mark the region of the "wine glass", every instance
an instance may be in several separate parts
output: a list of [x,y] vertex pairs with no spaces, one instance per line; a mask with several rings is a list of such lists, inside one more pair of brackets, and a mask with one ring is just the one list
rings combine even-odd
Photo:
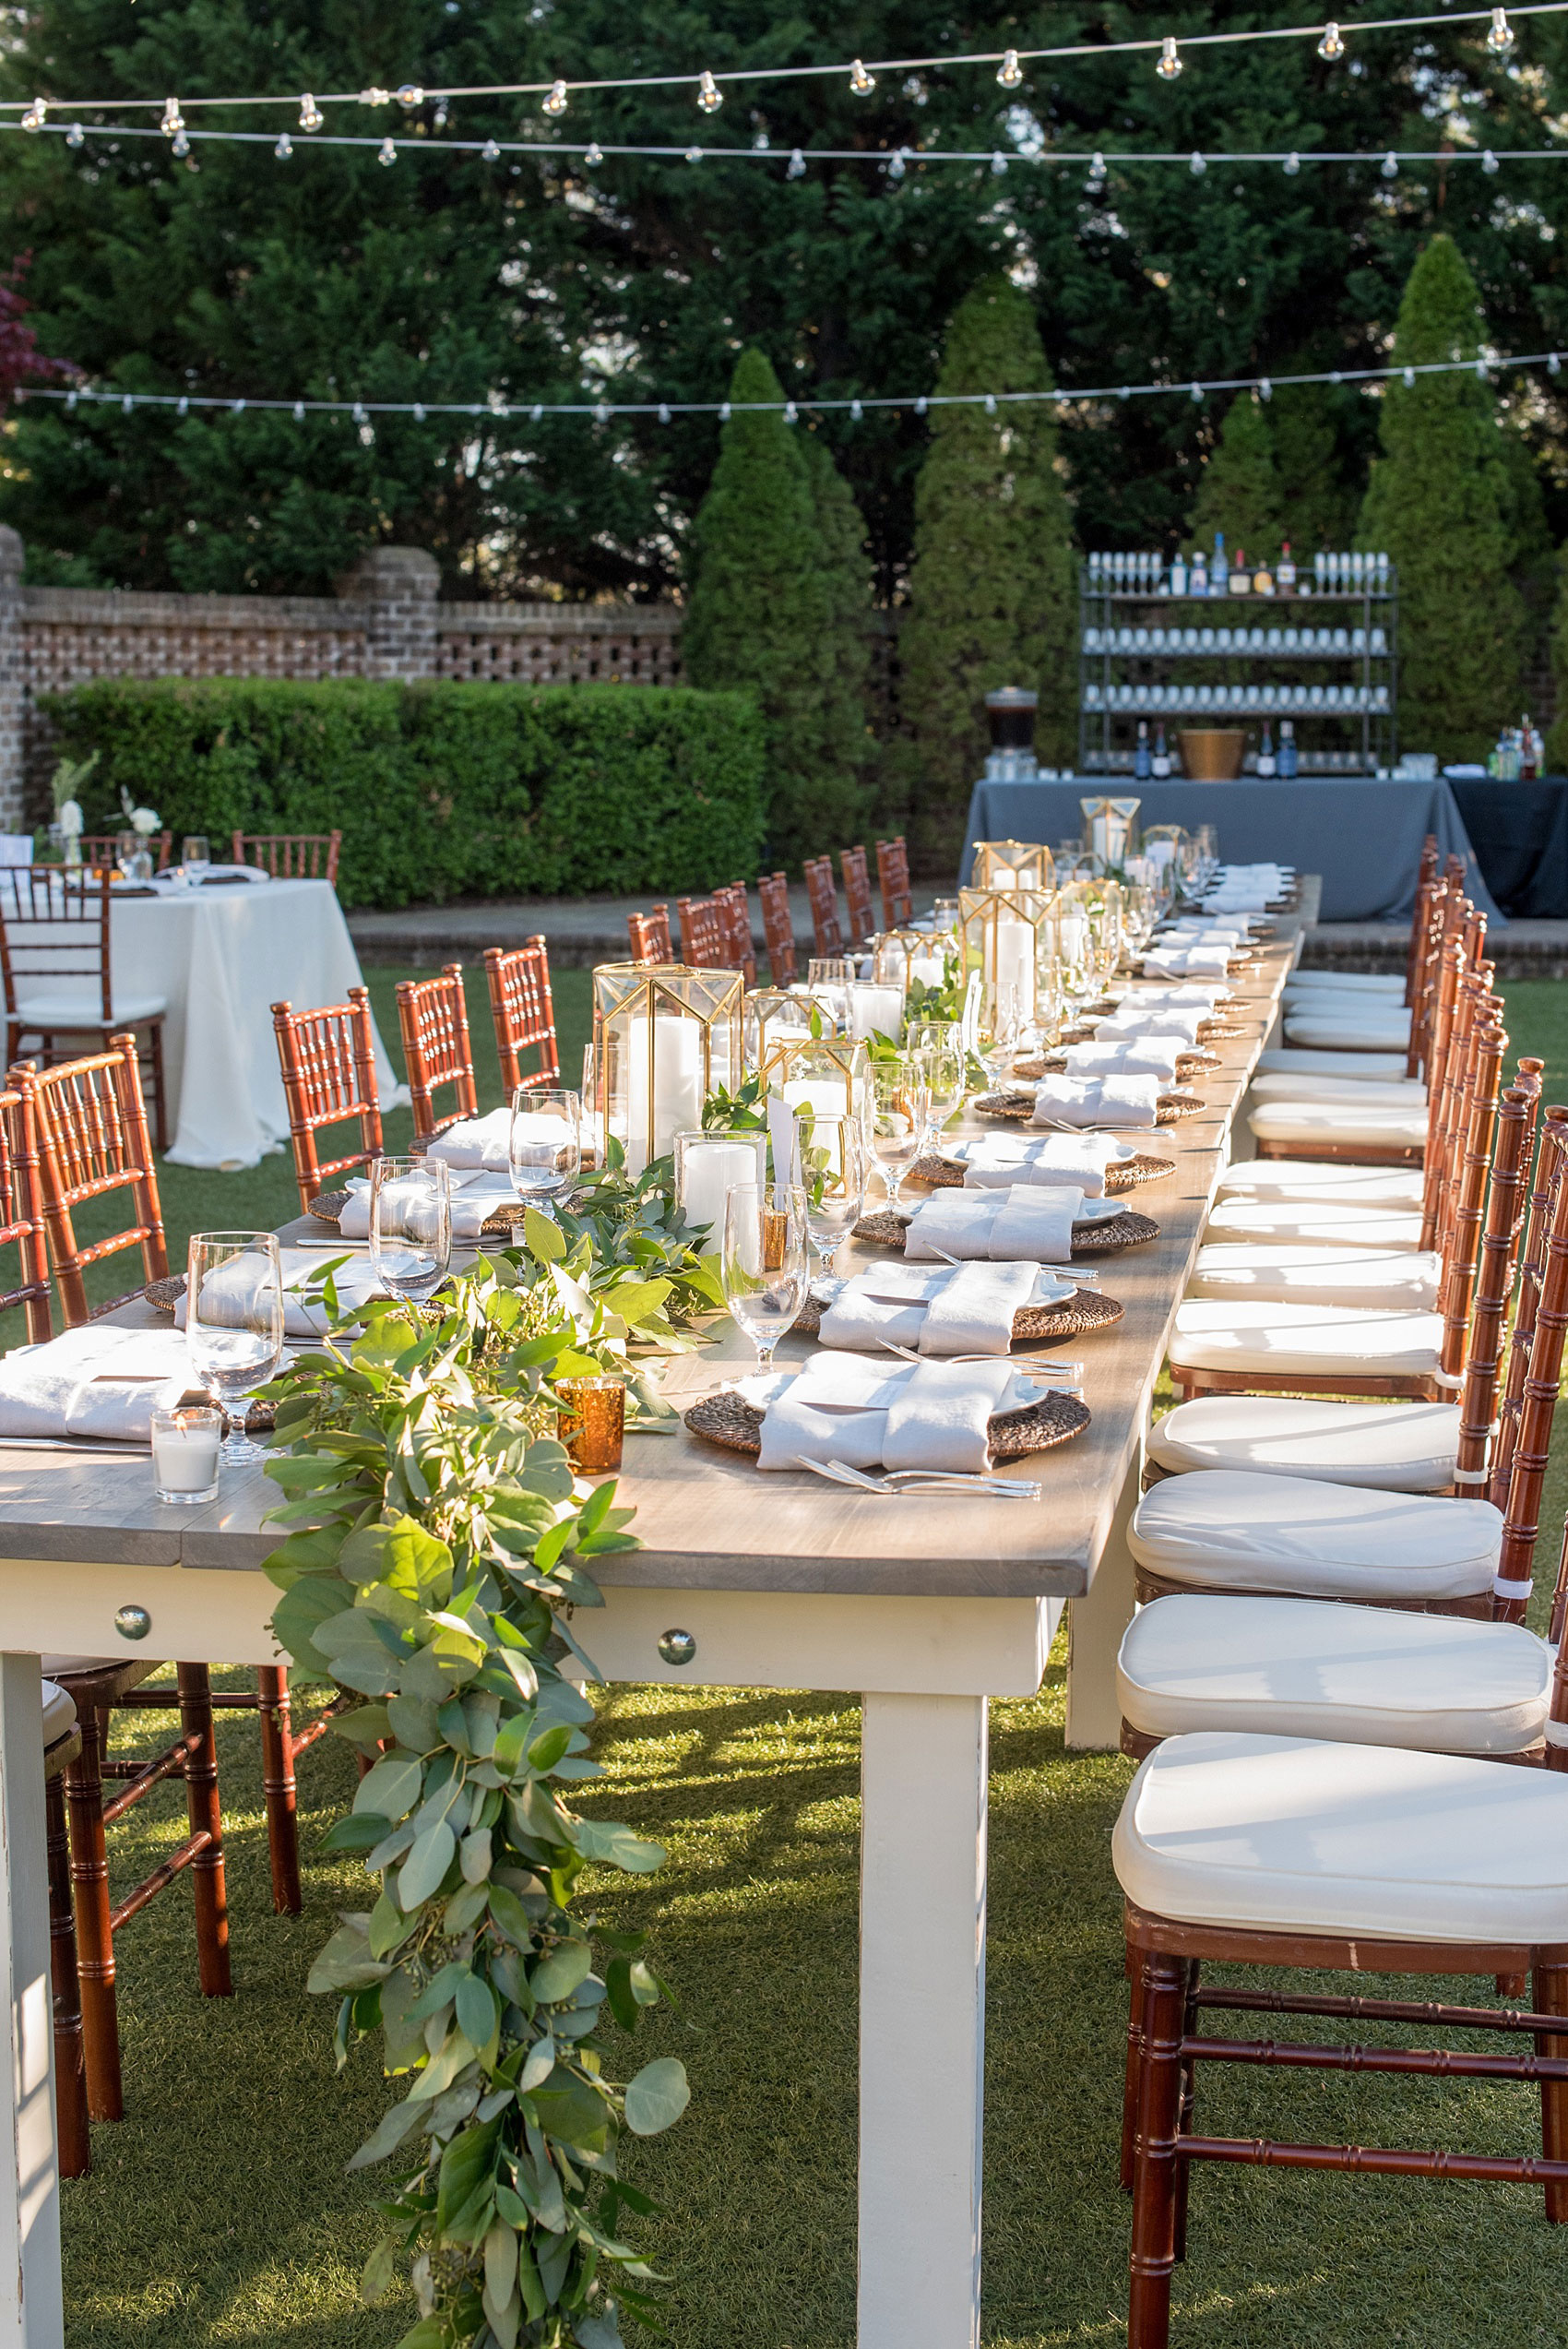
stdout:
[[222,1405],[231,1424],[222,1456],[231,1465],[242,1465],[264,1458],[263,1449],[246,1436],[244,1398],[275,1375],[281,1356],[284,1316],[281,1267],[278,1237],[267,1231],[193,1234],[188,1246],[186,1288],[186,1344],[194,1379]]
[[923,1148],[931,1094],[924,1054],[904,1053],[872,1064],[871,1148],[880,1166],[890,1204],[899,1206],[902,1179]]
[[551,1207],[575,1182],[582,1166],[580,1095],[568,1090],[519,1088],[514,1092],[508,1146],[509,1163],[514,1189],[522,1198],[550,1212]]
[[732,1318],[753,1343],[760,1373],[770,1369],[776,1345],[796,1320],[808,1290],[806,1192],[801,1185],[733,1185],[726,1198],[721,1271],[722,1287]]
[[824,1115],[802,1106],[796,1114],[808,1231],[826,1273],[833,1273],[837,1250],[863,1214],[869,1170],[863,1118],[858,1114],[842,1115]]
[[925,1147],[934,1143],[938,1133],[963,1103],[965,1093],[965,1061],[959,1023],[948,1021],[921,1021],[911,1023],[906,1032],[906,1048],[911,1053],[924,1053],[930,1094]]
[[206,881],[211,864],[209,842],[207,836],[192,835],[184,837],[182,853],[182,868],[188,882],[192,885],[198,885]]
[[451,1252],[450,1169],[445,1161],[424,1157],[385,1155],[372,1162],[369,1215],[370,1257],[382,1288],[410,1302],[427,1299],[448,1272]]

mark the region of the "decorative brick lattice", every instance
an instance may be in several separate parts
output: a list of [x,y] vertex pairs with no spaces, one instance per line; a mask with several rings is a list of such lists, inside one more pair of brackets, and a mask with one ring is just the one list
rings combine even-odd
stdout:
[[438,607],[435,673],[444,677],[546,683],[606,682],[669,686],[681,682],[679,644],[680,614],[674,608],[574,607],[545,603],[503,606],[457,602]]

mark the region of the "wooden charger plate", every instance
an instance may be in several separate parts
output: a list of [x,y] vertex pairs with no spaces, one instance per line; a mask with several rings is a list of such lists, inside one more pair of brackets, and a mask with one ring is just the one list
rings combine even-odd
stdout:
[[[988,1425],[988,1446],[993,1463],[1023,1458],[1072,1440],[1090,1425],[1091,1415],[1086,1404],[1070,1395],[1050,1394],[1022,1411],[992,1416]],[[760,1453],[763,1413],[734,1393],[721,1393],[701,1401],[683,1414],[685,1427],[694,1435],[724,1449],[754,1457]]]
[[[1118,1302],[1081,1289],[1053,1306],[1023,1307],[1013,1317],[1013,1342],[1056,1343],[1078,1338],[1114,1325],[1123,1317],[1124,1307]],[[815,1296],[809,1296],[792,1326],[796,1334],[817,1337],[826,1308]]]
[[[1105,1189],[1107,1197],[1120,1196],[1132,1189],[1173,1174],[1176,1163],[1158,1154],[1140,1153],[1106,1170]],[[964,1163],[932,1151],[913,1162],[905,1177],[923,1188],[963,1187],[966,1171]]]
[[[1026,1083],[1036,1081],[1048,1075],[1069,1073],[1069,1065],[1060,1051],[1016,1059],[1012,1063],[1010,1076]],[[1219,1066],[1218,1055],[1206,1049],[1198,1048],[1178,1054],[1176,1061],[1177,1078],[1213,1071]]]
[[[1075,1223],[1073,1228],[1072,1255],[1085,1258],[1115,1253],[1158,1239],[1161,1227],[1151,1218],[1126,1209],[1115,1216]],[[905,1231],[912,1218],[889,1207],[862,1217],[853,1229],[852,1236],[869,1243],[902,1249]]]
[[[350,1196],[348,1191],[327,1191],[315,1196],[309,1203],[308,1211],[314,1218],[336,1228]],[[502,1208],[485,1219],[480,1234],[510,1238],[522,1221],[526,1209],[520,1204]]]
[[[976,1097],[968,1106],[978,1114],[1016,1122],[1032,1122],[1034,1108],[1034,1095],[1013,1091],[1003,1091]],[[1206,1105],[1199,1095],[1185,1091],[1174,1090],[1161,1092],[1157,1099],[1156,1126],[1167,1126],[1202,1112]]]

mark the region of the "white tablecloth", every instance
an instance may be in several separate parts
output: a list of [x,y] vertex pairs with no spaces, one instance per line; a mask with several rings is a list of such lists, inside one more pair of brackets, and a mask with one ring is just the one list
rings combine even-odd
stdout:
[[[148,897],[115,897],[111,914],[112,971],[116,996],[152,994],[165,997],[164,1046],[172,1163],[201,1168],[248,1167],[288,1142],[289,1125],[269,1006],[287,997],[298,1011],[343,1001],[362,974],[334,888],[322,880],[274,880],[259,885],[207,887]],[[374,1062],[383,1110],[408,1100],[377,1033]]]

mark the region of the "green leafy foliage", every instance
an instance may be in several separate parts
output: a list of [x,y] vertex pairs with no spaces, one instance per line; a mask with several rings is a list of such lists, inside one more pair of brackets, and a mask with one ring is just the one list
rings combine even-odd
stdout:
[[46,704],[66,752],[98,757],[86,805],[89,830],[119,826],[119,793],[158,807],[175,833],[200,832],[221,843],[232,830],[344,831],[339,888],[347,903],[386,907],[467,895],[576,894],[709,886],[754,868],[762,834],[763,743],[755,711],[737,694],[609,686],[530,686],[501,682],[408,685],[345,680],[316,684],[213,679],[147,682],[119,678],[81,686]]
[[1229,404],[1217,446],[1204,465],[1191,522],[1192,538],[1206,551],[1212,548],[1216,530],[1223,533],[1228,559],[1232,562],[1239,547],[1248,554],[1253,569],[1261,558],[1276,559],[1285,530],[1279,480],[1268,415],[1263,403],[1250,391],[1238,393]]
[[663,2057],[616,2087],[600,2026],[608,2014],[626,2032],[661,1994],[636,1934],[600,1935],[576,1902],[585,1866],[644,1873],[659,1866],[663,1850],[619,1822],[584,1818],[567,1800],[572,1784],[595,1774],[587,1751],[593,1708],[566,1671],[589,1669],[564,1617],[599,1599],[588,1562],[636,1545],[609,1483],[584,1494],[559,1443],[538,1431],[550,1386],[588,1342],[623,1349],[635,1325],[598,1303],[627,1289],[622,1264],[596,1265],[586,1230],[564,1255],[517,1249],[454,1282],[434,1306],[376,1305],[334,1321],[328,1337],[274,1381],[279,1449],[267,1470],[286,1496],[271,1514],[288,1531],[267,1568],[280,1592],[273,1629],[292,1659],[368,1700],[336,1724],[376,1758],[328,1845],[361,1852],[377,1893],[368,1909],[346,1914],[310,1971],[310,1989],[339,1997],[339,2052],[378,2032],[386,2071],[403,2092],[350,2166],[393,2164],[383,2237],[365,2265],[363,2296],[379,2302],[407,2258],[421,2315],[404,2347],[550,2349],[618,2341],[621,2311],[654,2321],[653,2272],[619,2234],[622,2207],[649,2208],[619,2188],[618,2141],[669,2128],[688,2101],[683,2067]]

